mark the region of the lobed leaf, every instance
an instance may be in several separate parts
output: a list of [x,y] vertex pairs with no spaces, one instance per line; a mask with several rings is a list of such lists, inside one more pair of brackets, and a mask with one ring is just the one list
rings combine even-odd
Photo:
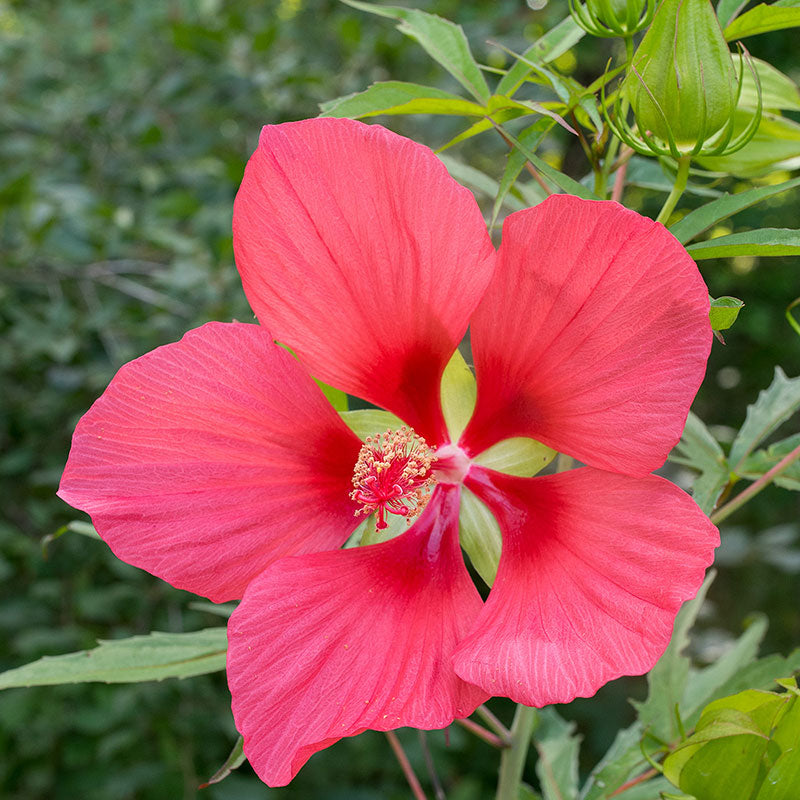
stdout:
[[100,641],[98,648],[56,656],[47,656],[26,665],[0,673],[0,689],[85,682],[126,683],[189,677],[224,670],[226,661],[227,639],[225,627],[216,627],[188,633],[175,633],[157,632],[118,640]]
[[748,407],[745,421],[734,440],[731,449],[729,460],[732,466],[732,470],[738,474],[738,470],[743,466],[745,460],[755,447],[800,409],[800,377],[788,379],[780,367],[776,366],[773,381],[767,389],[761,391],[755,403]]
[[343,0],[347,5],[371,13],[399,20],[398,30],[417,41],[429,55],[441,65],[479,101],[486,104],[490,96],[489,88],[477,63],[472,56],[468,42],[461,26],[440,17],[419,10],[392,6],[383,6],[358,0]]

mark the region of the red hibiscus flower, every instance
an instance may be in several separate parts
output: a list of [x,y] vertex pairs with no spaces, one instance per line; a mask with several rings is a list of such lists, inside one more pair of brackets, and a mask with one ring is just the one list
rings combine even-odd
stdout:
[[[247,169],[234,208],[234,245],[245,292],[261,325],[210,323],[124,366],[78,425],[59,495],[91,515],[98,531],[120,558],[214,601],[243,598],[229,622],[228,679],[246,754],[263,781],[285,785],[314,752],[366,729],[437,728],[469,714],[491,694],[538,706],[591,695],[610,678],[647,671],[664,650],[681,603],[696,593],[719,539],[716,530],[683,491],[649,472],[660,466],[679,437],[704,372],[711,341],[707,290],[691,258],[663,227],[616,204],[558,196],[507,218],[496,254],[472,194],[454,182],[430,150],[381,128],[344,120],[320,119],[265,128]],[[470,578],[459,547],[459,504],[470,492],[490,509],[502,533],[502,557],[485,604]],[[463,433],[451,442],[440,403],[440,380],[469,324],[477,379],[477,406]],[[549,476],[517,477],[478,464],[487,449],[512,437],[530,437],[588,466]],[[328,403],[310,375],[396,414],[407,425],[361,442]],[[391,514],[418,519],[400,536],[369,546],[340,549],[360,522],[373,512],[380,528]]]

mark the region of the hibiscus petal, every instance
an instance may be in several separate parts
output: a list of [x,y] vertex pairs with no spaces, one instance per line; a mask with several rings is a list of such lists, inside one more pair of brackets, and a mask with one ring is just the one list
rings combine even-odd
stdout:
[[315,119],[263,128],[258,148],[249,162],[234,207],[234,242],[236,259],[246,294],[257,316],[281,341],[291,346],[315,376],[347,392],[366,399],[397,414],[435,445],[445,438],[437,391],[442,371],[463,334],[490,277],[495,255],[480,212],[472,194],[453,180],[436,156],[427,148],[378,126],[341,119]]
[[367,730],[390,730],[404,725],[424,729],[440,728],[470,713],[488,697],[483,691],[460,680],[452,670],[451,657],[458,641],[473,624],[482,602],[466,571],[458,545],[457,530],[459,487],[440,485],[417,523],[402,536],[377,545],[284,559],[251,583],[229,622],[228,677],[236,726],[244,737],[244,751],[259,776],[270,786],[286,785],[312,754],[340,739]]
[[571,196],[553,196],[537,207],[510,215],[506,220],[494,278],[472,320],[472,343],[478,382],[478,401],[475,415],[461,443],[475,453],[506,437],[525,435],[596,467],[631,474],[646,474],[661,465],[681,435],[690,404],[703,378],[712,339],[707,289],[691,257],[664,227],[614,203],[585,201]]
[[222,601],[240,597],[249,581],[275,559],[288,555],[339,547],[359,522],[347,493],[361,443],[343,423],[303,368],[257,325],[211,323],[186,334],[180,342],[161,347],[124,366],[78,425],[58,496],[90,514],[99,533],[120,558],[185,589]]
[[491,692],[536,707],[593,695],[605,682],[623,675],[641,674],[649,670],[668,645],[675,617],[683,601],[696,595],[719,540],[718,531],[685,493],[658,476],[631,477],[585,468],[546,477],[520,478],[473,468],[465,484],[495,512],[504,538],[497,578],[475,627],[455,652],[455,670],[462,678]]

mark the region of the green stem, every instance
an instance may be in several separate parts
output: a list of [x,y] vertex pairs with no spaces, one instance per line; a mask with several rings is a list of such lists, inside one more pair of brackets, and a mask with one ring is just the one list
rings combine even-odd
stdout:
[[688,179],[691,155],[683,155],[678,162],[678,168],[674,185],[659,214],[655,221],[665,224],[669,218],[683,192],[684,192]]
[[530,744],[530,740],[537,717],[537,709],[520,704],[518,704],[511,730],[511,747],[503,751],[501,758],[496,800],[518,800],[520,786]]
[[800,457],[800,444],[762,476],[743,491],[711,515],[710,519],[714,524],[718,524],[728,517],[761,491]]

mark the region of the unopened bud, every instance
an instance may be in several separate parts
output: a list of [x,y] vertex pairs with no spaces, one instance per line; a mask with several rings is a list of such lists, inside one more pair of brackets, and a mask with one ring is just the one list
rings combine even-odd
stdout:
[[709,0],[662,0],[651,25],[635,53],[623,89],[630,102],[639,131],[669,143],[671,151],[682,154],[699,152],[703,144],[727,127],[729,138],[739,90],[735,67],[715,13]]
[[655,0],[586,0],[585,5],[581,5],[580,0],[570,0],[570,10],[574,19],[581,27],[592,35],[604,37],[629,37],[648,26],[653,17],[655,6]]

